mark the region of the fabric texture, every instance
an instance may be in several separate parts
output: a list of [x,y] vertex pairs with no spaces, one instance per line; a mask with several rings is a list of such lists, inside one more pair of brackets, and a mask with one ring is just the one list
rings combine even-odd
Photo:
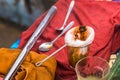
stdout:
[[[53,75],[55,75],[56,65],[56,59],[53,57],[48,60],[41,65],[42,66],[37,67],[36,68],[35,63],[45,58],[46,57],[48,56],[44,54],[39,54],[35,52],[31,51],[30,52],[20,67],[17,72],[13,80],[54,80],[55,76]],[[4,79],[5,73],[6,75],[8,71],[12,65],[19,54],[21,50],[19,49],[14,49],[4,48],[0,48],[0,77],[3,77]]]
[[[109,60],[109,58],[112,53],[116,53],[116,52],[120,47],[120,25],[120,3],[116,2],[97,1],[79,0],[75,0],[75,5],[69,18],[68,19],[67,24],[72,21],[75,21],[75,23],[73,26],[73,27],[81,25],[91,26],[94,29],[95,33],[95,38],[93,42],[90,46],[89,55],[94,56],[99,56],[107,60]],[[50,54],[59,48],[65,43],[64,40],[64,35],[58,39],[55,43],[53,48],[50,51],[46,52],[42,52],[38,50],[38,46],[42,43],[44,42],[51,41],[57,36],[60,34],[60,33],[55,30],[59,28],[62,26],[64,20],[71,0],[59,0],[55,5],[57,8],[57,12],[54,17],[50,22],[45,30],[36,42],[32,50],[37,52],[41,54],[42,53],[49,55]],[[56,77],[60,77],[55,80],[72,80],[76,77],[74,69],[69,66],[67,54],[68,53],[67,48],[65,48],[63,49],[55,55],[55,59],[56,58],[58,63],[56,73]],[[22,33],[20,40],[20,43],[19,48],[21,48],[22,49],[32,34],[38,26],[45,15],[47,13],[45,13],[37,19],[26,31]]]

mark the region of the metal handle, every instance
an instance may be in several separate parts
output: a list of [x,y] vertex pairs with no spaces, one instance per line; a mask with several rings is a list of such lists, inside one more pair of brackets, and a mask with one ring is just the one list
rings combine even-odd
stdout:
[[22,63],[30,50],[32,48],[36,41],[42,33],[50,21],[53,17],[53,16],[55,13],[57,9],[55,6],[52,6],[42,21],[38,27],[30,38],[25,46],[21,52],[16,60],[7,74],[4,79],[5,80],[12,80],[13,77]]
[[51,54],[42,60],[36,63],[35,65],[38,66],[43,65],[41,64],[50,58],[61,50],[65,47],[66,47],[66,44],[64,44],[64,45]]
[[68,30],[73,26],[74,22],[75,21],[71,21],[64,29],[61,34],[56,37],[52,42],[53,43],[60,37]]
[[62,26],[65,26],[69,16],[74,6],[75,1],[73,0],[71,2],[67,13],[63,24]]

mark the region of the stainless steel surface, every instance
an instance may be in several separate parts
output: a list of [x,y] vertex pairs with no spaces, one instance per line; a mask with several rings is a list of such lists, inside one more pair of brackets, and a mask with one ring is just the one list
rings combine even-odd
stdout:
[[38,66],[42,65],[42,63],[43,63],[50,58],[61,50],[65,47],[66,47],[66,44],[64,44],[64,45],[51,54],[42,60],[36,63],[35,65]]
[[64,28],[68,19],[73,8],[75,3],[75,0],[72,0],[69,6],[68,12],[67,13],[63,24],[62,27],[61,26],[58,30],[57,28],[58,31],[62,31]]
[[7,74],[4,79],[5,80],[12,80],[13,77],[22,63],[30,50],[32,48],[36,41],[42,33],[46,27],[46,26],[50,21],[52,17],[53,19],[53,15],[54,16],[57,9],[55,6],[52,6],[42,21],[33,34],[30,38],[25,46],[21,52],[16,60]]
[[75,21],[71,21],[64,29],[61,34],[58,35],[55,39],[50,42],[47,42],[43,43],[39,46],[39,50],[42,51],[48,51],[52,48],[55,41],[60,37],[69,29],[73,26],[74,22]]

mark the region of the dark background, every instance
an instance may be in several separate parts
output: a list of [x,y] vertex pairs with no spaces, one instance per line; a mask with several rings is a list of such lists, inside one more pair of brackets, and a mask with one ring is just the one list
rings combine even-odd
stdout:
[[40,16],[54,4],[57,0],[0,0],[0,48],[3,47],[9,47],[20,37],[21,33],[27,29],[36,19],[37,18]]

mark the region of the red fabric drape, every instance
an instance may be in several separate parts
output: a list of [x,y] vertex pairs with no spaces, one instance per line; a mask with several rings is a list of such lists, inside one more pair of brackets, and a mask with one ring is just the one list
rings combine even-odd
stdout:
[[[94,1],[76,0],[75,5],[71,14],[67,22],[67,24],[71,21],[75,21],[75,23],[73,27],[81,25],[88,25],[92,27],[95,31],[95,38],[93,42],[90,46],[89,56],[90,55],[99,56],[107,60],[109,60],[109,57],[111,53],[114,53],[119,49],[120,45],[120,7],[120,3],[115,2],[111,2],[101,1],[100,2]],[[38,50],[38,46],[42,43],[44,42],[53,40],[59,33],[55,30],[58,28],[62,26],[65,16],[71,0],[57,0],[59,1],[55,4],[57,8],[57,12],[54,17],[48,25],[44,32],[43,33],[39,38],[32,49],[32,50],[41,53],[39,54],[43,53],[49,55],[64,44],[64,35],[55,42],[54,46],[50,51],[46,52],[41,52]],[[75,76],[75,72],[74,71],[69,65],[67,55],[67,48],[65,48],[63,49],[55,55],[56,58],[58,62],[58,66],[56,72],[56,76],[60,78],[55,80],[73,80]],[[36,28],[39,24],[46,13],[41,16],[24,32],[22,34],[20,39],[21,39],[20,43],[19,48],[23,48],[25,44],[35,30]]]

